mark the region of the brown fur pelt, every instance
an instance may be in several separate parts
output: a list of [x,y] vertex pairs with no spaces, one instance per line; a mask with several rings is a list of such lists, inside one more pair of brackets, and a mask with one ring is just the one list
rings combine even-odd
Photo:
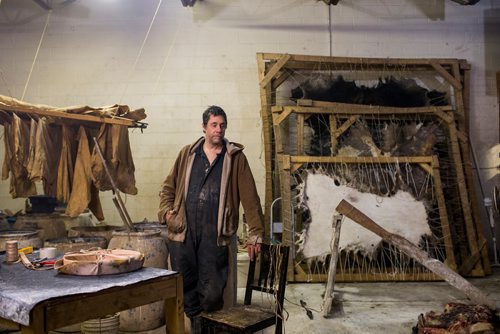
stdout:
[[441,130],[438,124],[431,122],[426,125],[423,123],[412,122],[407,124],[401,125],[392,122],[385,125],[381,131],[382,133],[382,143],[381,145],[382,151],[385,155],[396,156],[428,156],[433,154],[433,148],[438,140],[438,134]]
[[362,121],[357,121],[350,129],[349,133],[342,142],[342,145],[338,152],[338,156],[380,156],[381,152],[375,143],[374,140],[366,123]]
[[417,131],[410,137],[406,137],[405,140],[398,148],[394,153],[394,155],[401,156],[427,156],[432,155],[434,146],[437,142],[437,135],[438,125],[434,123],[430,123],[429,125],[419,127]]

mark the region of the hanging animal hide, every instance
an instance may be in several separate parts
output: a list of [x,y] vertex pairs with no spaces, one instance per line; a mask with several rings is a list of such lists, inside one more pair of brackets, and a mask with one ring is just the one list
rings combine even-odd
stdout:
[[[40,118],[36,125],[31,122],[30,135],[30,160],[28,163],[28,168],[29,176],[32,181],[43,181],[44,193],[46,195],[55,197],[57,194],[57,168],[61,146],[61,130],[59,126],[52,126],[47,122],[45,118]],[[32,135],[35,130],[35,136]]]
[[[363,193],[351,187],[341,184],[333,177],[320,173],[307,172],[306,181],[302,184],[301,197],[302,203],[308,208],[311,220],[306,229],[301,250],[305,258],[323,257],[331,253],[330,247],[332,235],[332,225],[335,209],[342,199],[346,200],[363,209],[364,213],[390,232],[401,235],[413,243],[419,245],[422,236],[431,236],[431,231],[427,221],[427,214],[423,202],[416,201],[410,193],[401,190],[391,197],[383,197],[370,193]],[[358,252],[370,257],[374,257],[383,239],[349,219],[345,218],[342,224],[340,238],[339,249],[351,252]]]
[[[137,195],[137,190],[135,183],[135,169],[130,146],[128,130],[126,126],[102,124],[99,131],[98,140],[99,145],[107,164],[108,169],[118,189],[126,194]],[[104,167],[104,163],[98,155],[96,148],[93,148],[91,163],[92,179],[98,190],[105,191],[113,189],[111,182]]]
[[66,210],[66,214],[71,217],[76,217],[88,207],[99,221],[104,219],[104,217],[101,204],[99,198],[99,191],[92,182],[91,169],[91,155],[87,135],[83,126],[80,126],[78,133],[78,149],[76,159],[71,195]]
[[4,129],[5,157],[2,172],[2,179],[8,179],[10,174],[10,192],[12,198],[25,197],[36,195],[36,188],[35,183],[28,178],[28,162],[30,151],[30,145],[29,141],[30,133],[30,125],[29,121],[22,120],[18,116],[14,114],[10,121],[3,122]]
[[74,168],[77,151],[76,143],[74,139],[76,136],[75,130],[70,126],[63,124],[62,127],[62,143],[60,155],[58,161],[57,184],[57,199],[65,204],[69,202],[71,194],[71,189],[74,173]]

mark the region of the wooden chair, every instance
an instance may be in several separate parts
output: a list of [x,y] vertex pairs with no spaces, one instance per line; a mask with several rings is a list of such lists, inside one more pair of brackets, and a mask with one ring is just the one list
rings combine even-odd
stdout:
[[[261,252],[257,261],[250,261],[244,301],[244,305],[239,305],[214,312],[201,314],[201,318],[202,334],[223,332],[226,333],[253,333],[271,326],[276,325],[275,333],[282,334],[283,314],[283,307],[285,292],[287,274],[289,250],[288,246],[262,244]],[[268,308],[252,305],[252,295],[253,291],[258,291],[257,295],[266,294],[263,299],[264,303],[272,300],[272,306]],[[256,276],[256,265],[258,261],[259,270]]]

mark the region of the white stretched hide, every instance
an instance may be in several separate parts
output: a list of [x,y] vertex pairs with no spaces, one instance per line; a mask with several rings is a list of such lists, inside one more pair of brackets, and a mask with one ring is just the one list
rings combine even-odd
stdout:
[[[413,243],[418,245],[422,235],[432,235],[427,222],[427,216],[425,208],[422,202],[416,201],[410,193],[403,191],[399,191],[392,197],[382,197],[369,193],[362,193],[355,189],[344,185],[336,185],[332,177],[319,173],[313,174],[308,172],[304,192],[305,196],[303,200],[310,211],[311,219],[304,240],[303,254],[305,258],[320,257],[331,253],[330,247],[332,236],[332,223],[336,208],[342,199],[346,200],[381,226],[390,232],[401,235]],[[360,225],[345,217],[342,223],[340,237],[339,249],[355,252],[359,251],[368,256],[372,257],[381,242],[381,238]]]

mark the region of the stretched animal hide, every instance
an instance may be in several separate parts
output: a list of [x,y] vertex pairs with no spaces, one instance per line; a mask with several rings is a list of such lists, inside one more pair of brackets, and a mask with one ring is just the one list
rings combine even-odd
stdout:
[[342,143],[342,148],[339,149],[338,156],[372,156],[376,157],[382,155],[380,150],[375,143],[366,123],[361,121],[357,121],[355,125],[351,127],[349,135],[345,139]]
[[335,77],[331,76],[320,76],[316,78],[306,80],[291,91],[291,98],[295,100],[303,98],[315,100],[336,102],[345,103],[353,103],[362,104],[363,101],[362,92],[356,85],[354,81],[345,81],[342,76]]
[[386,123],[381,131],[382,135],[382,142],[381,147],[384,155],[395,156],[427,156],[433,154],[433,147],[438,141],[438,136],[442,131],[436,123],[431,122],[426,125],[423,123],[412,122],[402,126],[395,123]]
[[432,150],[434,146],[438,141],[437,137],[437,133],[439,129],[437,124],[431,123],[431,124],[424,126],[419,127],[415,134],[408,139],[399,146],[392,155],[399,156],[425,156],[432,155]]
[[[353,81],[347,81],[341,76],[322,75],[305,80],[291,91],[291,100],[304,98],[313,100],[357,104],[399,107],[408,107],[439,106],[448,104],[446,93],[427,89],[418,85],[415,80],[404,78],[398,79],[392,76],[382,79],[373,87],[359,86]],[[327,156],[331,155],[331,145],[328,115],[312,115],[306,121],[308,126],[312,128],[315,135],[311,138],[311,147],[307,154],[312,155]],[[396,133],[394,129],[389,128],[384,139],[388,143],[380,143],[381,151],[393,156],[399,138],[395,138]],[[370,144],[370,150],[360,149],[355,146],[349,147],[340,152],[343,156],[364,156],[369,155],[373,156],[380,155],[380,151],[375,146]],[[418,131],[423,124],[414,124],[418,127],[409,126],[408,130]],[[411,133],[405,134],[406,141],[411,137]]]
[[392,155],[392,152],[398,147],[398,143],[402,141],[402,135],[398,125],[394,123],[384,123],[384,127],[381,131],[382,135],[382,144],[381,148],[383,152],[386,152]]
[[[332,223],[335,209],[343,198],[352,203],[378,224],[390,232],[401,235],[413,243],[418,245],[424,235],[431,235],[431,231],[427,221],[427,214],[423,203],[415,200],[411,194],[401,190],[391,197],[382,197],[369,193],[364,193],[335,181],[333,177],[320,173],[315,173],[308,172],[301,192],[303,204],[309,209],[311,220],[306,231],[302,251],[305,258],[320,257],[325,256],[331,253],[330,247],[332,236]],[[359,252],[370,257],[375,255],[382,241],[380,237],[347,218],[344,218],[341,229],[339,248],[346,251]]]
[[336,77],[326,75],[306,80],[291,91],[291,99],[294,100],[302,98],[323,101],[358,104],[400,107],[419,107],[431,105],[445,105],[448,103],[445,92],[441,92],[434,90],[430,91],[423,87],[419,86],[415,80],[404,78],[398,79],[392,76],[388,77],[384,79],[380,78],[378,84],[373,87],[359,86],[353,81],[347,81],[340,75]]

